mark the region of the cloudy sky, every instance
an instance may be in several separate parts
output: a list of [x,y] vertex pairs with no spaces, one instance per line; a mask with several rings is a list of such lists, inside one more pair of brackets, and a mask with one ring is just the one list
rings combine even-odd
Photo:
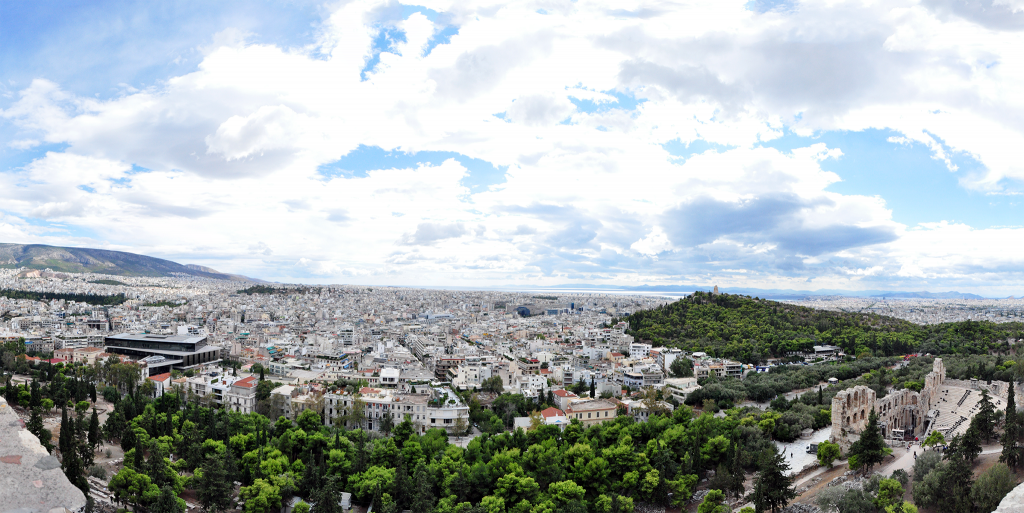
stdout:
[[603,2],[599,1],[334,1],[218,1],[4,2],[0,19],[0,241],[126,250],[278,281],[417,285],[688,284],[803,289],[959,290],[994,295],[1024,294],[1024,0]]

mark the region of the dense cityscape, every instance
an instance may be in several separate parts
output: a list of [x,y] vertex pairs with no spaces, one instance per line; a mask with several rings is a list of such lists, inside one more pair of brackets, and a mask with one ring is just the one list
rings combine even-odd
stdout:
[[[911,446],[926,432],[957,440],[979,429],[971,420],[988,400],[996,410],[1011,400],[1000,380],[983,387],[964,379],[977,375],[1003,377],[1004,365],[975,371],[970,361],[944,357],[959,379],[949,377],[941,359],[923,359],[912,377],[905,360],[859,357],[867,374],[847,373],[833,364],[852,360],[839,346],[815,345],[812,350],[750,363],[638,340],[628,324],[634,313],[651,312],[678,300],[647,295],[465,291],[387,287],[286,285],[194,277],[132,277],[19,268],[0,270],[0,340],[5,341],[4,368],[11,372],[3,394],[46,445],[77,425],[56,415],[52,398],[34,405],[32,391],[56,369],[59,375],[87,376],[94,398],[76,406],[84,430],[86,410],[93,409],[97,431],[82,459],[88,469],[68,470],[66,457],[59,464],[88,494],[89,509],[130,505],[155,511],[160,498],[131,495],[130,472],[149,467],[139,455],[146,449],[125,432],[127,404],[183,404],[180,423],[193,411],[220,411],[274,421],[276,432],[293,423],[305,431],[344,432],[351,445],[398,436],[445,437],[448,444],[472,451],[495,435],[533,432],[548,425],[558,432],[620,424],[625,417],[637,425],[704,412],[726,417],[750,415],[753,423],[771,419],[773,444],[786,491],[777,504],[808,495],[789,508],[819,508],[828,501],[855,502],[857,497],[810,491],[825,472],[822,456],[834,444],[834,460],[858,447],[849,434],[866,432],[865,409],[851,418],[844,412],[859,402],[876,403],[885,446],[906,448],[902,458],[887,466],[910,471]],[[897,317],[921,324],[1018,316],[1014,300],[874,300],[828,297],[798,303],[817,309]],[[720,497],[681,474],[678,482],[661,477],[666,496],[613,493],[595,499],[621,502],[619,508],[650,508],[659,502],[682,509],[708,503],[758,507],[771,502],[742,492],[762,486],[757,462],[738,459],[713,482],[735,481]],[[306,483],[260,484],[241,474],[232,498],[248,513],[314,506],[319,497]],[[202,459],[174,443],[149,449],[151,459],[162,450],[182,477],[172,480],[171,488],[187,510],[231,508],[201,495]],[[413,506],[397,489],[385,498],[360,487],[360,476],[330,488],[341,508]],[[805,366],[828,369],[808,385],[782,384],[784,395],[763,397],[756,387],[781,369]],[[810,408],[806,422],[790,416],[808,403],[821,405],[824,418]],[[946,415],[930,403],[963,395]],[[891,410],[891,403],[910,393],[915,409]],[[882,386],[877,373],[888,368],[900,377]],[[860,491],[879,484],[852,480]],[[134,422],[141,437],[158,436]],[[728,298],[714,289],[701,298]],[[474,498],[457,492],[446,500],[461,500]],[[693,477],[712,475],[695,465]],[[444,500],[424,511],[443,511]],[[721,389],[720,381],[747,389]],[[484,504],[500,495],[476,497]],[[281,494],[298,493],[291,503]],[[813,385],[829,387],[824,396]],[[983,389],[983,399],[970,392]],[[103,439],[120,439],[108,446]]]
[[972,320],[999,323],[1020,322],[1024,321],[1024,299],[923,299],[913,298],[887,299],[883,297],[864,298],[860,297],[822,296],[799,300],[791,300],[786,302],[817,309],[844,312],[874,313],[906,320],[920,324],[936,324]]

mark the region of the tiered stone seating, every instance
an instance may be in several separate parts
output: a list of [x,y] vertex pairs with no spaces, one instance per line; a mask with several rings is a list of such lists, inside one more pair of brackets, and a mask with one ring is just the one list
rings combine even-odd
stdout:
[[962,405],[963,405],[964,401],[968,398],[971,393],[971,391],[967,390],[964,394],[959,401],[957,405],[958,407]]
[[933,406],[939,413],[931,428],[942,432],[947,439],[965,432],[969,426],[970,420],[977,412],[981,394],[975,391],[958,387],[942,387],[939,391]]

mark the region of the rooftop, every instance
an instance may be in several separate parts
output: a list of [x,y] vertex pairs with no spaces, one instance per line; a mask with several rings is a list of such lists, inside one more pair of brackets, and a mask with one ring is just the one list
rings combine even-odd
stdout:
[[616,409],[617,408],[616,404],[607,400],[599,399],[597,400],[583,401],[575,402],[569,405],[566,410],[568,412],[592,411],[597,410]]
[[204,336],[182,334],[170,335],[147,333],[127,333],[109,336],[105,337],[108,342],[112,340],[137,341],[145,341],[169,343],[194,344],[198,344],[208,337]]

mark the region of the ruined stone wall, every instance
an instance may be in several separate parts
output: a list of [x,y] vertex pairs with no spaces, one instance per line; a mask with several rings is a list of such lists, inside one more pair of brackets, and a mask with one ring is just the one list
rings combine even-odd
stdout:
[[933,368],[931,372],[925,376],[923,387],[920,394],[921,398],[921,406],[925,415],[926,413],[934,408],[933,402],[940,387],[946,379],[946,371],[941,358],[936,358],[933,363]]
[[923,422],[926,411],[922,409],[920,393],[907,389],[903,389],[894,392],[876,401],[876,410],[879,416],[879,422],[884,425],[886,430],[885,435],[889,435],[892,429],[913,429],[914,433],[920,434],[923,428]]
[[861,433],[866,426],[870,410],[875,406],[876,394],[873,390],[865,386],[857,386],[840,392],[833,398],[831,411],[832,419],[832,440],[844,439],[846,434]]
[[932,401],[945,379],[946,371],[941,358],[936,358],[931,372],[924,378],[924,385],[920,393],[907,389],[896,391],[878,400],[873,389],[863,386],[858,386],[839,392],[832,401],[832,425],[831,440],[847,446],[846,436],[861,433],[866,428],[871,409],[875,409],[879,416],[879,421],[888,430],[899,428],[913,428],[915,434],[920,436],[924,427],[924,420],[928,412],[932,407]]

